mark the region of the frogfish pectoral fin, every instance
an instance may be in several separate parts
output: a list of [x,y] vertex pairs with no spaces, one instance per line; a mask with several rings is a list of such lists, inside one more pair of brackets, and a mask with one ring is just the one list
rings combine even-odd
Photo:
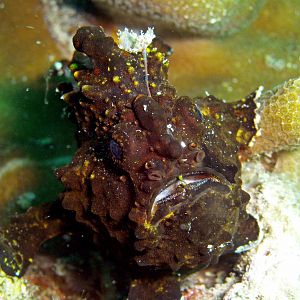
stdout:
[[0,228],[0,266],[5,273],[11,276],[21,277],[25,272],[27,268],[32,261],[41,244],[45,241],[54,237],[60,234],[64,231],[64,226],[62,220],[51,215],[51,205],[47,204],[39,207],[30,207],[27,212],[23,214],[19,214],[13,217],[9,225],[4,228]]

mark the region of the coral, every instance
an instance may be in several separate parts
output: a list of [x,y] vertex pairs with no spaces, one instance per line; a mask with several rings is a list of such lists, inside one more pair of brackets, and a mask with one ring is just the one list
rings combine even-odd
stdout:
[[38,290],[38,288],[30,285],[26,279],[10,278],[12,277],[7,276],[4,272],[0,270],[0,299],[28,300],[32,300],[36,299],[36,293]]
[[135,0],[126,1],[96,0],[92,1],[101,8],[99,9],[109,10],[113,16],[128,14],[138,17],[142,17],[147,26],[153,23],[156,25],[164,26],[173,31],[176,30],[199,34],[203,36],[221,36],[231,34],[240,30],[248,25],[256,16],[265,1],[258,0],[236,1],[229,0],[225,1],[215,0],[214,1],[200,0],[195,1],[187,0],[174,1],[174,0],[161,1],[155,0],[142,2]]
[[251,142],[250,146],[253,153],[272,152],[294,148],[300,145],[300,78],[295,79],[291,79],[272,91],[268,91],[257,99],[258,108],[256,112],[257,115],[256,120],[256,125],[259,130]]
[[279,174],[285,174],[292,181],[296,183],[296,185],[300,187],[300,149],[298,146],[298,148],[292,151],[282,151],[277,157],[273,172]]

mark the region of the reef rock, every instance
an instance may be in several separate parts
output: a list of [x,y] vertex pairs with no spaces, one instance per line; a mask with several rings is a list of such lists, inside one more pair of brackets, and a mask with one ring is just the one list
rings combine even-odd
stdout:
[[190,1],[184,0],[176,1],[172,0],[162,1],[155,0],[149,1],[141,1],[133,0],[127,1],[93,0],[92,2],[98,6],[102,10],[106,10],[110,11],[112,16],[123,16],[123,19],[128,22],[128,15],[134,16],[136,23],[139,17],[145,25],[158,25],[172,31],[176,30],[180,32],[186,32],[208,37],[222,36],[234,33],[244,28],[255,19],[265,1],[261,0],[241,0],[237,1],[229,0],[225,1],[217,0],[202,0]]

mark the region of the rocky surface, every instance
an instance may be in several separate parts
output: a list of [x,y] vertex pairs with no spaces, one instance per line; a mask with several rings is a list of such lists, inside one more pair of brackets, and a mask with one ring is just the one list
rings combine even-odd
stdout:
[[218,37],[235,33],[248,26],[255,18],[258,14],[265,1],[259,0],[252,0],[236,1],[228,0],[224,1],[216,0],[199,0],[193,1],[187,0],[173,1],[175,0],[159,1],[155,0],[142,2],[135,0],[126,1],[96,0],[91,1],[103,11],[109,11],[112,16],[124,22],[128,22],[128,15],[134,17],[136,23],[140,21],[144,26],[156,26],[172,32],[176,31],[181,33],[190,34],[192,33],[204,37]]

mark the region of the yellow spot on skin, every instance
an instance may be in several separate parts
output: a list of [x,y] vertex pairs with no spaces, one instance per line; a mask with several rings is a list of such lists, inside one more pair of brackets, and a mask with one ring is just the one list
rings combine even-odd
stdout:
[[119,76],[114,76],[113,79],[114,84],[115,83],[119,83],[121,81]]
[[178,176],[178,180],[183,181],[183,177],[184,176],[180,175]]
[[82,87],[82,91],[87,92],[90,88],[90,86],[88,85],[83,85]]
[[144,224],[144,228],[150,232],[152,233],[156,233],[157,232],[157,228],[147,221],[145,221]]
[[78,176],[82,175],[81,174],[81,168],[79,167],[78,166],[75,170],[75,174]]
[[95,177],[95,173],[93,173],[90,175],[90,179],[93,180]]
[[251,137],[251,132],[249,132],[241,128],[237,131],[236,139],[239,143],[243,144],[248,141]]
[[162,220],[165,220],[170,218],[174,216],[174,212],[171,212],[165,216]]
[[157,52],[155,56],[159,61],[160,62],[163,60],[164,56],[161,52]]
[[138,86],[139,84],[140,83],[136,80],[132,83],[134,83],[134,86]]
[[210,113],[210,108],[205,106],[203,107],[201,107],[201,111],[202,115],[207,116],[209,116],[211,112]]
[[105,116],[109,116],[109,110],[107,110],[109,109],[105,110]]
[[111,70],[109,66],[107,69],[110,73],[110,69]]
[[132,92],[132,90],[128,89],[126,89],[125,92],[126,93],[128,94]]
[[134,67],[130,66],[128,69],[129,74],[133,74],[135,70]]
[[156,85],[153,81],[150,85],[151,87],[155,88],[156,86]]
[[75,79],[78,79],[79,75],[79,72],[77,71],[75,71],[73,75]]
[[188,255],[186,255],[184,256],[185,260],[195,259],[194,258],[194,256]]
[[163,286],[159,286],[155,291],[157,293],[163,293],[164,291],[164,287]]

